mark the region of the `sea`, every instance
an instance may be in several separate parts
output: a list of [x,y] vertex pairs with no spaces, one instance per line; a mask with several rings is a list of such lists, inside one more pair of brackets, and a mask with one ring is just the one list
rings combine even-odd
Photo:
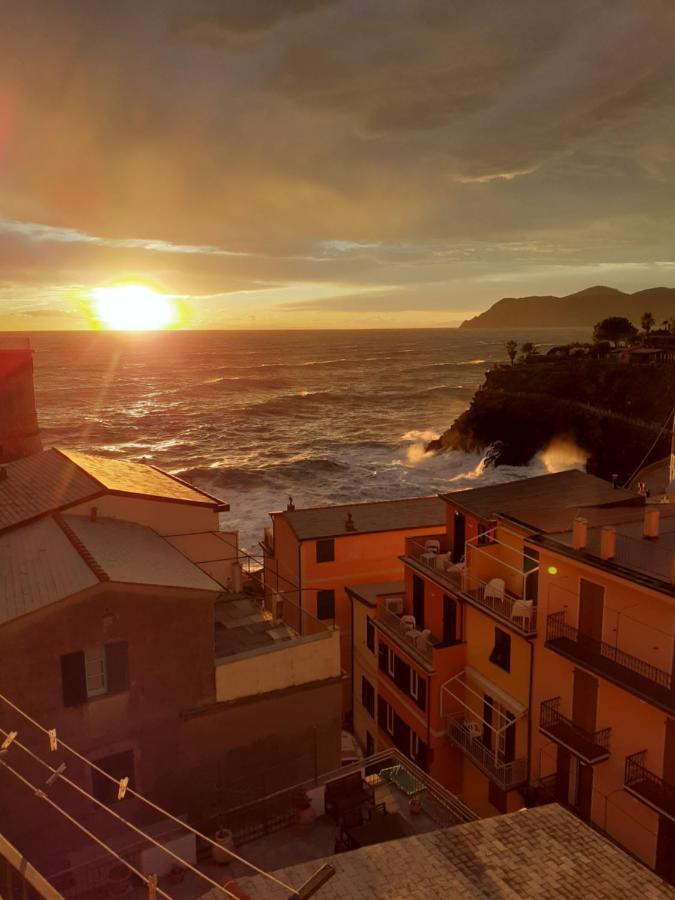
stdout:
[[222,527],[239,529],[241,544],[253,553],[272,512],[285,508],[290,496],[297,507],[413,497],[514,479],[579,464],[577,459],[558,458],[552,462],[544,452],[524,467],[488,467],[479,456],[457,452],[429,456],[423,448],[466,409],[490,365],[506,361],[505,342],[510,338],[535,342],[542,353],[556,344],[590,337],[585,329],[526,330],[521,333],[451,329],[410,330],[280,331],[192,331],[132,334],[97,332],[34,332],[36,400],[44,445],[72,448],[128,460],[149,462],[217,495],[230,504],[230,512],[223,515]]

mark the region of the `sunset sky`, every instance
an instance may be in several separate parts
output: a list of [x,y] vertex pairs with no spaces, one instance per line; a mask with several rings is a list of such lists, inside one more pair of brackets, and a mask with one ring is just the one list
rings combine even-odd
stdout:
[[471,0],[20,0],[7,0],[0,9],[0,329],[89,328],[85,305],[92,289],[136,279],[182,300],[188,326],[214,328],[376,327],[453,325],[502,296],[566,293],[599,282],[628,290],[675,283],[675,3],[671,0]]

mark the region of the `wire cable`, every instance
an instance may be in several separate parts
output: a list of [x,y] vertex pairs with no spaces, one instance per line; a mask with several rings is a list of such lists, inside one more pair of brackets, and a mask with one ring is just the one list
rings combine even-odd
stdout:
[[628,487],[628,486],[639,472],[654,449],[668,423],[675,415],[675,406],[668,415],[649,450],[633,473],[626,481],[624,484],[624,488]]
[[[46,802],[61,815],[74,825],[90,839],[104,849],[148,886],[150,879],[126,860],[56,803],[43,791],[14,769],[5,760],[0,760],[0,765],[8,771],[33,792],[36,797]],[[156,889],[157,893],[168,900],[172,900],[171,896],[157,886]]]
[[[135,797],[164,816],[213,846],[224,852],[256,873],[272,881],[292,894],[296,893],[295,889],[269,873],[261,869],[232,850],[223,847],[214,840],[170,813],[131,788],[127,788],[127,793]],[[119,781],[64,742],[57,736],[58,744],[88,766],[116,785],[119,785]],[[0,700],[6,704],[43,733],[48,735],[49,730],[43,726],[5,696],[0,693]],[[220,890],[224,890],[221,886],[216,885]],[[109,812],[109,807],[105,807]]]
[[[174,852],[156,840],[111,808],[64,775],[16,739],[13,739],[11,746],[17,746],[25,752],[33,759],[50,771],[54,775],[114,818],[128,827],[137,834],[164,852],[183,867],[191,871],[228,896],[236,900],[236,896]],[[4,730],[0,728],[0,733],[7,734]]]

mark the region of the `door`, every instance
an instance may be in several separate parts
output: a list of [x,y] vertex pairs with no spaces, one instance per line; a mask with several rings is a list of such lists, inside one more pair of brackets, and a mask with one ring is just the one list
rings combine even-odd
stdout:
[[666,729],[664,745],[663,779],[670,785],[675,787],[675,719],[666,719]]
[[586,822],[591,822],[592,800],[592,791],[594,770],[592,766],[579,762],[578,767],[577,807],[578,813],[581,819]]
[[452,559],[453,563],[458,563],[463,560],[465,553],[466,529],[466,522],[465,517],[462,513],[454,512]]
[[596,731],[598,680],[581,669],[574,669],[572,716],[573,723],[588,732],[592,733]]
[[604,599],[604,587],[581,578],[580,584],[579,629],[579,643],[587,646],[590,651],[596,653],[600,653],[600,643],[602,639],[602,630]]
[[555,789],[555,799],[564,806],[568,805],[569,801],[570,767],[571,769],[571,755],[568,750],[559,745],[557,746],[557,759]]
[[413,579],[413,614],[415,618],[415,623],[416,629],[420,631],[424,629],[424,597],[425,591],[424,580],[414,574]]
[[659,816],[659,820],[656,853],[655,868],[656,873],[671,884],[675,884],[675,822],[663,816]]
[[457,603],[447,595],[443,595],[443,633],[442,640],[444,644],[451,644],[457,642],[458,638],[457,631]]

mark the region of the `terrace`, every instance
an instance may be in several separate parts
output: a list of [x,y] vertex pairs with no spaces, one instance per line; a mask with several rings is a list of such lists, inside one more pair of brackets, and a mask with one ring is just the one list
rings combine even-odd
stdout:
[[675,822],[675,787],[648,769],[646,765],[647,751],[642,751],[626,757],[624,784],[626,791],[653,809]]
[[[471,542],[466,542],[468,563],[453,563],[449,552],[447,535],[437,535],[426,537],[421,541],[415,538],[406,538],[406,551],[403,561],[451,593],[503,623],[522,635],[529,637],[536,635],[536,604],[528,595],[528,583],[535,584],[538,561],[532,558],[531,568],[523,572],[522,561],[527,558],[513,546],[494,537],[492,531]],[[521,567],[516,567],[506,562],[505,556],[519,553]]]
[[634,655],[625,652],[619,648],[585,634],[567,623],[565,610],[548,615],[545,647],[583,666],[643,699],[655,704],[669,714],[675,713],[675,697],[672,691],[672,678],[671,674]]
[[435,655],[451,648],[461,646],[458,642],[443,642],[428,629],[421,631],[417,630],[411,616],[404,615],[402,600],[399,604],[394,602],[396,598],[389,598],[391,602],[388,608],[386,604],[379,606],[376,613],[375,621],[385,637],[397,644],[404,652],[429,672],[433,672],[435,668],[434,659]]
[[559,709],[561,702],[560,696],[541,702],[540,715],[540,731],[556,743],[564,747],[584,762],[592,765],[604,761],[609,758],[610,753],[609,746],[610,742],[611,728],[607,728],[595,731],[588,731],[572,720],[562,715]]

